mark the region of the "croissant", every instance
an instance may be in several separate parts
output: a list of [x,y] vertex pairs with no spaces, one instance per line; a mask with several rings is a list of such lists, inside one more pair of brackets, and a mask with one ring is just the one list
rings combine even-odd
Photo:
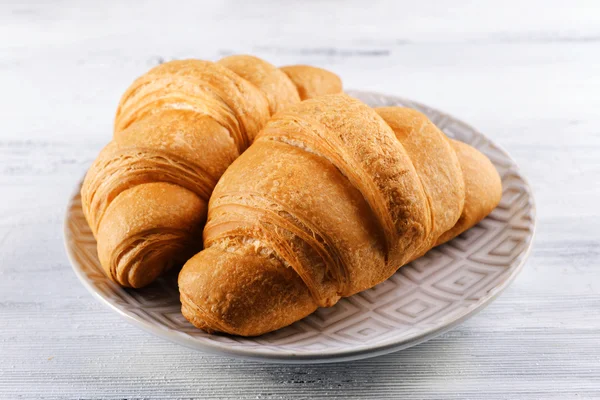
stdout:
[[173,265],[184,262],[202,247],[201,235],[209,197],[221,174],[251,143],[273,113],[307,98],[341,91],[341,82],[337,76],[322,69],[306,66],[275,67],[259,58],[248,56],[230,56],[215,62],[192,60],[173,61],[155,67],[134,82],[122,97],[116,115],[113,139],[101,152],[86,175],[81,191],[84,214],[96,239],[99,259],[107,275],[120,285],[138,288],[148,284]]
[[205,249],[186,262],[178,278],[183,315],[194,325],[209,332],[217,331],[244,336],[259,335],[288,325],[308,315],[320,307],[332,307],[339,299],[372,287],[388,278],[401,266],[423,254],[431,248],[451,239],[484,218],[500,202],[501,184],[497,171],[485,156],[470,146],[449,139],[421,113],[410,109],[395,107],[373,109],[346,95],[340,94],[311,99],[290,107],[270,120],[247,151],[231,165],[221,178],[211,197],[204,235]]

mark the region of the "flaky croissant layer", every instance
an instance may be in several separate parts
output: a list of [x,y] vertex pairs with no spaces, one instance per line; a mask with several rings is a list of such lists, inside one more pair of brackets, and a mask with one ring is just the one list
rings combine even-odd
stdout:
[[123,95],[117,111],[113,140],[104,148],[87,173],[81,191],[84,214],[97,240],[99,260],[108,276],[120,285],[137,288],[147,285],[171,266],[183,263],[202,247],[201,233],[206,216],[207,202],[217,181],[225,170],[252,142],[271,115],[304,99],[324,94],[341,92],[341,82],[337,76],[322,69],[306,66],[275,67],[259,58],[248,56],[230,56],[215,62],[196,60],[178,60],[157,66],[135,81]]
[[247,336],[258,335],[284,327],[312,313],[316,308],[334,305],[339,299],[372,287],[388,278],[401,266],[466,230],[485,217],[501,200],[501,182],[497,171],[485,156],[470,146],[449,139],[422,114],[410,109],[395,107],[372,109],[354,98],[340,94],[316,98],[291,106],[271,119],[258,135],[251,147],[228,168],[219,181],[211,197],[204,237],[204,249],[186,263],[178,276],[183,315],[200,329]]

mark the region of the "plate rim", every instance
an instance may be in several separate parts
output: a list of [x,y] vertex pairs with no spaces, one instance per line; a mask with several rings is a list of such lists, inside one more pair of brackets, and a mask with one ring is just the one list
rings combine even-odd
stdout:
[[68,200],[63,220],[63,245],[72,268],[76,275],[88,292],[105,306],[114,311],[122,318],[133,325],[156,336],[194,350],[209,353],[214,355],[231,357],[254,361],[271,362],[285,364],[318,364],[349,361],[362,359],[384,355],[414,346],[434,338],[450,330],[475,315],[495,300],[514,280],[521,271],[530,255],[536,233],[537,223],[536,205],[531,185],[515,161],[504,148],[470,125],[459,119],[437,109],[416,101],[393,95],[389,95],[373,91],[349,90],[345,92],[351,96],[375,95],[405,104],[409,104],[431,110],[443,117],[453,119],[484,138],[501,152],[505,157],[511,161],[520,178],[528,190],[531,221],[531,235],[527,238],[524,249],[515,262],[519,263],[500,285],[494,287],[489,295],[481,299],[460,316],[440,326],[433,326],[408,339],[394,340],[393,336],[385,342],[367,346],[361,346],[354,349],[340,349],[329,351],[294,352],[290,351],[279,353],[268,350],[256,348],[247,349],[242,346],[228,347],[226,343],[218,342],[198,342],[188,335],[174,329],[161,327],[128,314],[99,293],[75,260],[73,251],[69,245],[71,234],[68,229],[70,211],[73,200],[80,191],[81,179]]

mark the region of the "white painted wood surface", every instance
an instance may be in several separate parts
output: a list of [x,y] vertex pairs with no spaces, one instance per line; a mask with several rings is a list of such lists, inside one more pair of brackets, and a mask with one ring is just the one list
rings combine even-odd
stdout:
[[[600,44],[600,4],[596,1],[414,2],[341,1],[263,2],[161,2],[106,1],[93,4],[72,1],[0,3],[0,399],[32,398],[245,398],[432,398],[541,399],[600,398]],[[480,129],[512,154],[532,183],[538,205],[538,229],[532,255],[522,274],[496,302],[465,324],[434,340],[399,353],[354,363],[312,366],[282,366],[240,361],[198,353],[158,339],[127,324],[92,298],[78,282],[66,258],[62,243],[62,217],[69,193],[110,135],[117,100],[130,81],[161,60],[188,57],[215,59],[230,53],[254,53],[276,64],[303,63],[319,65],[338,72],[347,87],[378,91],[412,98],[454,114]]]

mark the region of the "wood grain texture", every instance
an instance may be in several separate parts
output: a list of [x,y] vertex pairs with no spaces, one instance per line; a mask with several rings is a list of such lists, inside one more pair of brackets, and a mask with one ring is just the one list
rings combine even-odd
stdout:
[[[433,1],[411,2],[306,2],[284,5],[277,1],[191,3],[171,8],[152,1],[140,7],[133,2],[104,2],[92,5],[68,1],[58,2],[0,4],[0,105],[2,120],[0,144],[0,398],[218,398],[435,398],[538,399],[600,398],[600,124],[600,9],[597,2],[513,1],[500,3],[455,1],[450,5]],[[531,258],[512,286],[495,302],[471,320],[437,339],[395,354],[352,363],[312,366],[282,366],[239,361],[194,352],[146,334],[112,314],[86,292],[70,268],[62,246],[62,219],[69,193],[110,135],[117,101],[131,80],[162,60],[186,57],[217,59],[225,54],[251,52],[276,64],[304,63],[322,66],[338,73],[348,87],[379,91],[419,100],[467,120],[510,152],[531,182],[537,202],[538,229]]]

